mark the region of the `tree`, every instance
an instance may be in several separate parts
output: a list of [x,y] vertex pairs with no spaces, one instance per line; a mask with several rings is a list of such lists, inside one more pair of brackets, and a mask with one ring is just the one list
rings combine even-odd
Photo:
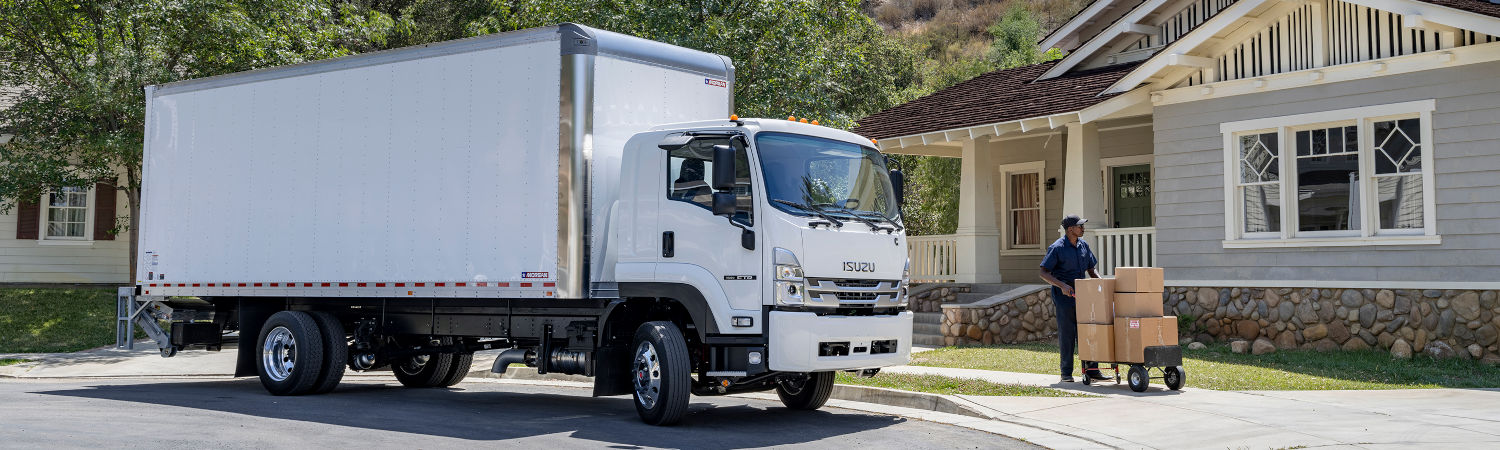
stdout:
[[0,149],[0,210],[10,210],[19,199],[39,198],[45,191],[100,182],[125,194],[131,209],[122,228],[128,228],[132,261],[137,252],[144,122],[144,86],[348,54],[341,44],[352,40],[361,41],[358,28],[340,26],[338,7],[318,0],[40,0],[24,1],[0,0],[0,79],[0,86],[14,90],[14,105],[0,111],[0,130],[15,137]]

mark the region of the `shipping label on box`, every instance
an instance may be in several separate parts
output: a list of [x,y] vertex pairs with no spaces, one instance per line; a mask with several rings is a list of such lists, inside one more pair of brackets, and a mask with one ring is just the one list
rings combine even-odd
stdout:
[[1078,344],[1080,361],[1107,362],[1115,361],[1114,352],[1114,333],[1112,325],[1089,324],[1079,324]]
[[1113,324],[1114,310],[1114,280],[1109,278],[1094,278],[1075,280],[1076,317],[1078,324]]
[[1126,293],[1164,292],[1164,270],[1160,268],[1146,267],[1117,267],[1114,273],[1116,281],[1115,286],[1117,292]]
[[1177,325],[1175,316],[1164,316],[1166,317],[1117,318],[1114,329],[1115,345],[1115,355],[1117,362],[1138,363],[1144,362],[1144,351],[1146,347],[1169,345],[1177,345]]
[[1164,302],[1162,293],[1115,293],[1114,311],[1117,317],[1161,317],[1164,313]]

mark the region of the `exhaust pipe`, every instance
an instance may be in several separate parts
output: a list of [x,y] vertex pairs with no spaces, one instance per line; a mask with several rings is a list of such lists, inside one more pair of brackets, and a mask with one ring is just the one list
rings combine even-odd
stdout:
[[518,348],[512,348],[504,351],[497,357],[490,371],[494,373],[504,374],[511,363],[525,363],[532,366],[535,359],[535,355],[534,350]]

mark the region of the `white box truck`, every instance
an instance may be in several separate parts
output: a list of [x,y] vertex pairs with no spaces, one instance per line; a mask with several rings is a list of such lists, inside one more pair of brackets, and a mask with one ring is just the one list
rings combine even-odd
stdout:
[[828,399],[835,371],[873,372],[909,361],[913,313],[906,310],[906,244],[899,214],[900,179],[867,139],[844,131],[788,120],[740,120],[732,116],[733,66],[729,58],[577,25],[555,26],[148,87],[138,282],[121,296],[121,344],[129,345],[135,325],[146,329],[167,357],[183,349],[238,347],[237,376],[258,375],[266,390],[280,396],[331,392],[346,370],[390,370],[407,387],[452,386],[469,373],[474,351],[503,349],[491,371],[522,363],[540,372],[593,375],[595,395],[632,394],[641,419],[654,424],[675,423],[687,408],[688,396],[776,389],[789,408],[816,409]]

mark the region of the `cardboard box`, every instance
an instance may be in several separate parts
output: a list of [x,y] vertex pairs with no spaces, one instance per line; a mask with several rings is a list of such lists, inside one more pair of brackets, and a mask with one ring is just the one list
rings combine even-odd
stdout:
[[1112,325],[1088,324],[1078,324],[1079,331],[1078,336],[1079,359],[1083,361],[1104,362],[1110,362],[1115,361],[1114,333]]
[[1164,270],[1160,268],[1144,267],[1117,267],[1114,272],[1116,292],[1131,293],[1164,292]]
[[1162,293],[1155,292],[1153,293],[1115,293],[1114,298],[1114,312],[1116,317],[1159,317],[1164,315],[1164,302]]
[[1131,318],[1123,317],[1117,318],[1114,326],[1115,354],[1116,362],[1137,363],[1144,363],[1145,347],[1171,345],[1178,345],[1177,320],[1175,316]]
[[1107,278],[1093,278],[1075,280],[1076,318],[1078,324],[1100,324],[1104,325],[1113,324],[1115,295],[1114,288],[1115,279]]

